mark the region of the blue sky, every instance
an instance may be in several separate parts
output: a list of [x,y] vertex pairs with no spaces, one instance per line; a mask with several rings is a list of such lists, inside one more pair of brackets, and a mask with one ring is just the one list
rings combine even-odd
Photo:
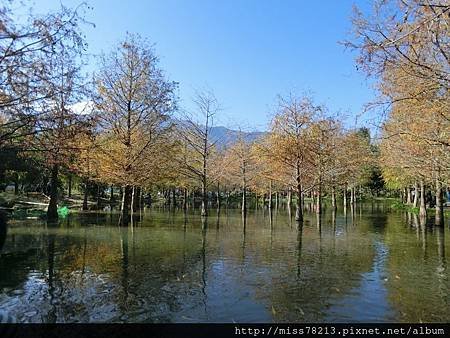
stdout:
[[[370,0],[324,0],[320,1],[288,0],[156,0],[148,1],[91,0],[87,2],[94,8],[86,13],[87,20],[95,23],[96,27],[85,27],[90,53],[95,54],[108,50],[124,37],[126,32],[138,33],[155,43],[155,49],[160,58],[160,65],[170,79],[180,83],[179,93],[182,107],[192,109],[191,99],[196,89],[209,88],[213,90],[222,107],[217,124],[233,127],[241,125],[250,130],[265,130],[274,110],[277,94],[311,92],[318,102],[327,104],[332,111],[339,111],[346,116],[346,124],[352,127],[355,123],[355,116],[361,112],[363,105],[374,98],[374,93],[364,75],[357,71],[354,62],[355,54],[345,49],[338,42],[348,38],[351,30],[350,18],[353,2],[364,9],[370,8]],[[45,0],[35,0],[35,12],[42,12],[59,7],[59,1]],[[70,6],[78,5],[81,1],[61,0],[63,4]],[[370,117],[365,115],[357,120],[359,124]]]

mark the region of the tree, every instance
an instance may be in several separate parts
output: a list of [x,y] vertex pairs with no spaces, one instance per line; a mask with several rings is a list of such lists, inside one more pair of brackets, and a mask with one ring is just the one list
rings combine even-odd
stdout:
[[201,216],[207,216],[207,212],[208,194],[207,190],[209,177],[209,165],[214,147],[217,140],[211,140],[211,129],[214,124],[214,118],[219,110],[219,105],[217,100],[212,92],[205,91],[197,94],[194,100],[197,110],[195,114],[186,113],[183,120],[179,124],[185,150],[185,156],[180,157],[180,161],[181,169],[186,176],[191,178],[195,178],[200,181],[202,198],[201,211]]
[[40,16],[31,13],[25,20],[18,20],[13,14],[12,9],[16,1],[6,1],[0,7],[0,109],[2,117],[0,124],[0,146],[1,146],[41,131],[33,128],[36,121],[44,112],[38,109],[42,101],[47,101],[53,97],[61,94],[48,84],[62,79],[56,79],[54,70],[49,71],[49,59],[55,61],[55,53],[62,54],[57,50],[65,45],[74,52],[80,52],[84,47],[84,41],[78,25],[85,22],[81,14],[87,5],[83,4],[74,9],[61,6],[59,11]]
[[138,186],[152,179],[152,175],[158,170],[158,161],[164,153],[172,125],[169,120],[170,114],[174,111],[176,102],[174,94],[176,83],[167,81],[158,64],[158,59],[147,42],[136,35],[128,35],[117,48],[101,58],[101,68],[96,77],[97,95],[94,101],[99,117],[99,123],[102,130],[100,150],[103,155],[103,178],[107,181],[112,181],[123,187],[123,195],[121,217],[121,225],[127,225],[129,221],[129,210],[134,186]]
[[309,142],[307,130],[312,123],[315,117],[322,109],[320,106],[316,105],[310,97],[306,96],[301,98],[297,98],[291,95],[288,99],[280,98],[278,111],[272,119],[270,133],[264,151],[265,157],[285,173],[290,180],[286,183],[292,186],[296,192],[297,198],[296,220],[300,222],[303,220],[302,203],[302,196],[305,185],[310,178],[311,166],[309,148]]
[[255,169],[256,163],[252,149],[252,144],[244,139],[244,134],[240,131],[236,141],[231,146],[227,148],[224,157],[224,161],[225,175],[236,185],[241,187],[242,195],[241,211],[245,215],[247,211],[247,195],[249,188],[255,176]]

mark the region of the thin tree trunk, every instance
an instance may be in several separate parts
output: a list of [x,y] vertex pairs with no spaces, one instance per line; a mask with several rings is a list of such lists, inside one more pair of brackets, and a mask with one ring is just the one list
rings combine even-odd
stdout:
[[50,199],[47,212],[47,219],[50,220],[57,220],[58,218],[57,204],[58,194],[58,164],[54,164],[52,168],[51,184],[50,191]]
[[110,203],[114,202],[114,188],[112,184],[110,187]]
[[17,172],[14,172],[14,194],[17,195],[19,194],[19,176]]
[[272,202],[273,198],[272,194],[273,196],[272,189],[272,180],[270,180],[269,183],[269,209],[272,209]]
[[72,174],[69,174],[68,181],[68,197],[70,198],[72,195]]
[[172,189],[172,204],[175,208],[177,204],[176,192],[176,189],[174,189],[176,188]]
[[297,160],[296,174],[297,194],[297,198],[296,213],[295,220],[299,223],[303,221],[302,201],[302,190],[300,172],[300,165]]
[[345,185],[343,191],[343,204],[345,210],[347,207],[347,185]]
[[443,223],[444,218],[443,209],[443,200],[442,185],[438,176],[436,179],[436,190],[435,192],[436,196],[435,217],[435,224],[439,226],[444,224]]
[[128,185],[127,185],[123,188],[122,209],[121,208],[120,225],[123,226],[127,226],[129,222],[129,212],[132,194],[132,190],[133,190],[132,186]]
[[221,183],[217,182],[217,193],[216,200],[217,208],[220,209],[221,205],[220,189],[220,184]]
[[427,214],[425,200],[425,185],[423,179],[420,182],[420,205],[419,216],[422,218],[426,218]]
[[406,192],[407,196],[406,194],[407,199],[406,203],[409,205],[413,204],[412,203],[411,196],[411,190],[409,186],[408,185]]
[[96,201],[98,206],[100,203],[100,196],[101,198],[100,189],[100,185],[98,184],[96,184],[97,188],[96,195]]
[[319,214],[321,213],[322,205],[322,195],[321,197],[322,189],[322,183],[321,176],[319,176],[319,183],[317,193],[316,209],[316,213]]
[[332,208],[335,210],[337,208],[336,199],[336,191],[334,186],[332,186],[331,196]]
[[244,214],[245,215],[247,211],[247,201],[246,190],[246,186],[243,187],[242,196],[242,209],[241,207],[242,214]]
[[184,188],[184,195],[183,206],[183,210],[187,210],[188,200],[188,192],[187,188]]
[[132,187],[131,200],[131,214],[132,214],[137,211],[136,206],[136,187],[134,186]]
[[88,190],[89,184],[87,179],[85,179],[84,190],[83,202],[82,209],[84,211],[88,210]]
[[417,208],[419,201],[419,190],[417,180],[414,184],[414,192],[413,207]]
[[289,208],[291,208],[292,202],[292,190],[290,186],[288,189],[287,202],[288,209]]
[[201,188],[202,194],[201,213],[202,216],[207,216],[207,200],[206,181],[206,175],[204,175],[202,181],[202,190]]

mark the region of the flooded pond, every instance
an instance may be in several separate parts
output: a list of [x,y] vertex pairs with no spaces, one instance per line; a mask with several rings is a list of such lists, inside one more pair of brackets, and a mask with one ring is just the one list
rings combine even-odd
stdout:
[[319,219],[314,213],[306,213],[303,227],[299,228],[287,210],[251,210],[244,222],[238,210],[212,210],[206,224],[193,212],[146,209],[131,228],[117,227],[117,215],[109,213],[70,215],[55,226],[38,220],[10,221],[0,258],[0,310],[18,322],[342,322],[355,321],[384,322],[448,322],[450,318],[450,284],[448,268],[450,240],[447,227],[420,226],[416,215],[390,210],[387,203],[357,205],[345,215],[341,209],[334,213],[327,208]]

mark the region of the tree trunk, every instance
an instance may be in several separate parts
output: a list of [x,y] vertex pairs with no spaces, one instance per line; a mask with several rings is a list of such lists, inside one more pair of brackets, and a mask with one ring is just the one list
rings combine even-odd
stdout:
[[406,194],[407,194],[406,197],[407,200],[406,201],[407,204],[410,205],[412,204],[411,195],[411,191],[410,187],[407,187]]
[[297,197],[296,213],[295,220],[299,223],[303,221],[302,201],[302,190],[300,172],[300,166],[298,162],[297,163],[296,171]]
[[114,201],[114,188],[112,184],[110,187],[110,203],[113,203]]
[[82,209],[84,211],[88,210],[88,190],[89,184],[87,179],[85,179],[84,189],[84,193]]
[[318,215],[319,213],[320,215],[322,206],[321,189],[321,184],[320,182],[318,188],[317,193],[316,206],[316,210],[315,210]]
[[184,190],[183,208],[183,210],[187,210],[188,200],[188,191],[186,187]]
[[132,196],[132,202],[133,212],[137,212],[140,208],[141,202],[140,204],[141,188],[139,187],[135,186],[133,187]]
[[101,195],[100,190],[100,186],[97,182],[96,187],[97,187],[96,196],[96,200],[98,206],[100,203],[100,199]]
[[58,171],[59,169],[57,164],[54,164],[52,168],[51,179],[50,195],[50,199],[47,212],[47,219],[50,220],[57,220],[58,218],[57,204],[58,194]]
[[287,199],[287,204],[288,208],[290,208],[292,204],[292,191],[291,187],[288,188]]
[[435,224],[439,226],[444,224],[443,223],[444,218],[443,209],[443,201],[442,184],[439,178],[440,177],[436,178],[436,193],[435,191],[436,196],[435,217]]
[[175,208],[177,204],[176,192],[176,189],[172,189],[172,204]]
[[123,190],[122,206],[120,220],[120,225],[123,226],[127,226],[129,222],[129,212],[132,194],[132,190],[133,190],[132,186],[128,185],[126,185]]
[[343,191],[343,204],[345,210],[347,207],[347,185],[345,185]]
[[201,212],[201,216],[207,216],[207,197],[206,184],[207,184],[206,180],[206,176],[203,176],[202,183],[202,189],[201,187],[202,195]]
[[272,180],[270,180],[269,185],[269,205],[268,203],[269,209],[272,209],[272,201],[273,197],[272,194],[273,196],[272,189]]
[[331,195],[331,197],[332,207],[334,211],[337,207],[336,200],[336,191],[334,185],[332,188]]
[[220,184],[221,183],[217,182],[217,193],[216,200],[217,208],[220,209],[221,205],[220,189]]
[[70,198],[72,195],[72,174],[69,174],[68,181],[68,197]]
[[134,186],[132,187],[131,198],[131,214],[132,214],[137,211],[136,206],[136,187]]
[[14,194],[17,195],[19,194],[19,176],[17,172],[14,172]]
[[419,190],[417,182],[415,182],[414,187],[414,192],[413,207],[418,207],[419,199]]
[[425,187],[424,182],[422,179],[420,182],[420,206],[419,215],[421,218],[425,218],[427,215],[425,200]]
[[246,192],[246,188],[244,185],[242,193],[242,206],[241,211],[242,209],[242,214],[244,214],[245,215],[247,211],[247,199]]

